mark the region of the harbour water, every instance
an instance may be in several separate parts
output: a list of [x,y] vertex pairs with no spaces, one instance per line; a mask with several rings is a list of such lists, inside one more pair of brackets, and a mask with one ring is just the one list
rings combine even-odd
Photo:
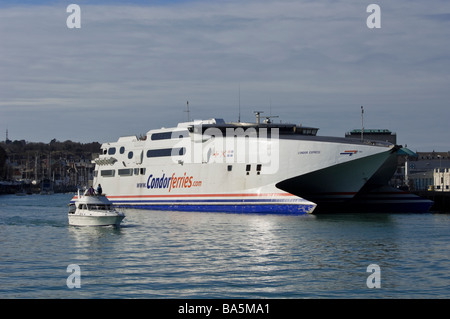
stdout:
[[[67,224],[67,205],[73,194],[19,196],[7,195],[0,196],[0,298],[182,298],[186,299],[211,298],[296,298],[450,298],[450,214],[356,214],[287,216],[128,210],[121,227],[74,227]],[[368,278],[375,275],[378,281],[379,288],[368,288]],[[368,266],[378,265],[380,272],[368,272]],[[77,266],[79,271],[73,272],[71,264]]]

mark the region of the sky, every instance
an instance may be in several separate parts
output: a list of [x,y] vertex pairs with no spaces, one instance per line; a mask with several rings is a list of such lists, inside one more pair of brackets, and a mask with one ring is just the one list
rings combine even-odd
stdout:
[[[216,0],[179,0],[79,1],[75,0],[9,1],[0,0],[0,141],[5,140],[6,129],[10,139],[43,142],[70,140],[83,143],[116,141],[121,136],[142,135],[151,129],[176,126],[178,122],[187,121],[186,104],[189,100],[190,119],[222,118],[226,121],[255,121],[254,111],[263,111],[265,116],[278,116],[274,121],[300,124],[319,128],[319,136],[344,136],[347,131],[361,128],[361,106],[364,106],[364,129],[388,129],[396,133],[398,143],[415,151],[450,151],[450,1],[446,0]],[[71,2],[80,6],[80,28],[68,28],[67,19],[74,12],[66,10]],[[368,28],[367,19],[374,13],[366,8],[373,3],[380,7],[380,28]]]

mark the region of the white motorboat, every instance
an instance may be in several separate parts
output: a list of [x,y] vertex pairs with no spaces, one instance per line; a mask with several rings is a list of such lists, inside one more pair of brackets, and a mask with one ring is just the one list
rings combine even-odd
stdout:
[[105,195],[91,195],[85,194],[81,196],[79,192],[78,195],[69,205],[68,221],[70,225],[81,226],[98,226],[119,225],[125,216],[122,212],[117,211]]

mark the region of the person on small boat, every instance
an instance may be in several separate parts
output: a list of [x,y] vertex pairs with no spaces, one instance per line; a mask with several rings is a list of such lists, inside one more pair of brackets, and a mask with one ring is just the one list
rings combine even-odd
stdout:
[[95,194],[94,188],[91,186],[90,187],[88,190],[88,191],[87,195],[90,196],[94,196]]
[[102,188],[100,183],[97,188],[97,195],[101,195],[102,193]]

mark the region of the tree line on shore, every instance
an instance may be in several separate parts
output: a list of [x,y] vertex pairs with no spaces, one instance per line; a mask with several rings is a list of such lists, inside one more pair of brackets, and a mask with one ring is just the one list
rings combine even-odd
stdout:
[[68,140],[63,142],[53,139],[49,143],[37,142],[28,142],[24,140],[14,140],[16,141],[7,140],[0,143],[0,181],[10,181],[15,179],[22,173],[22,178],[28,177],[31,179],[37,179],[52,178],[51,174],[67,175],[60,172],[67,171],[71,166],[75,168],[75,165],[81,162],[89,163],[95,154],[99,154],[101,144],[97,142],[85,143],[75,142]]

